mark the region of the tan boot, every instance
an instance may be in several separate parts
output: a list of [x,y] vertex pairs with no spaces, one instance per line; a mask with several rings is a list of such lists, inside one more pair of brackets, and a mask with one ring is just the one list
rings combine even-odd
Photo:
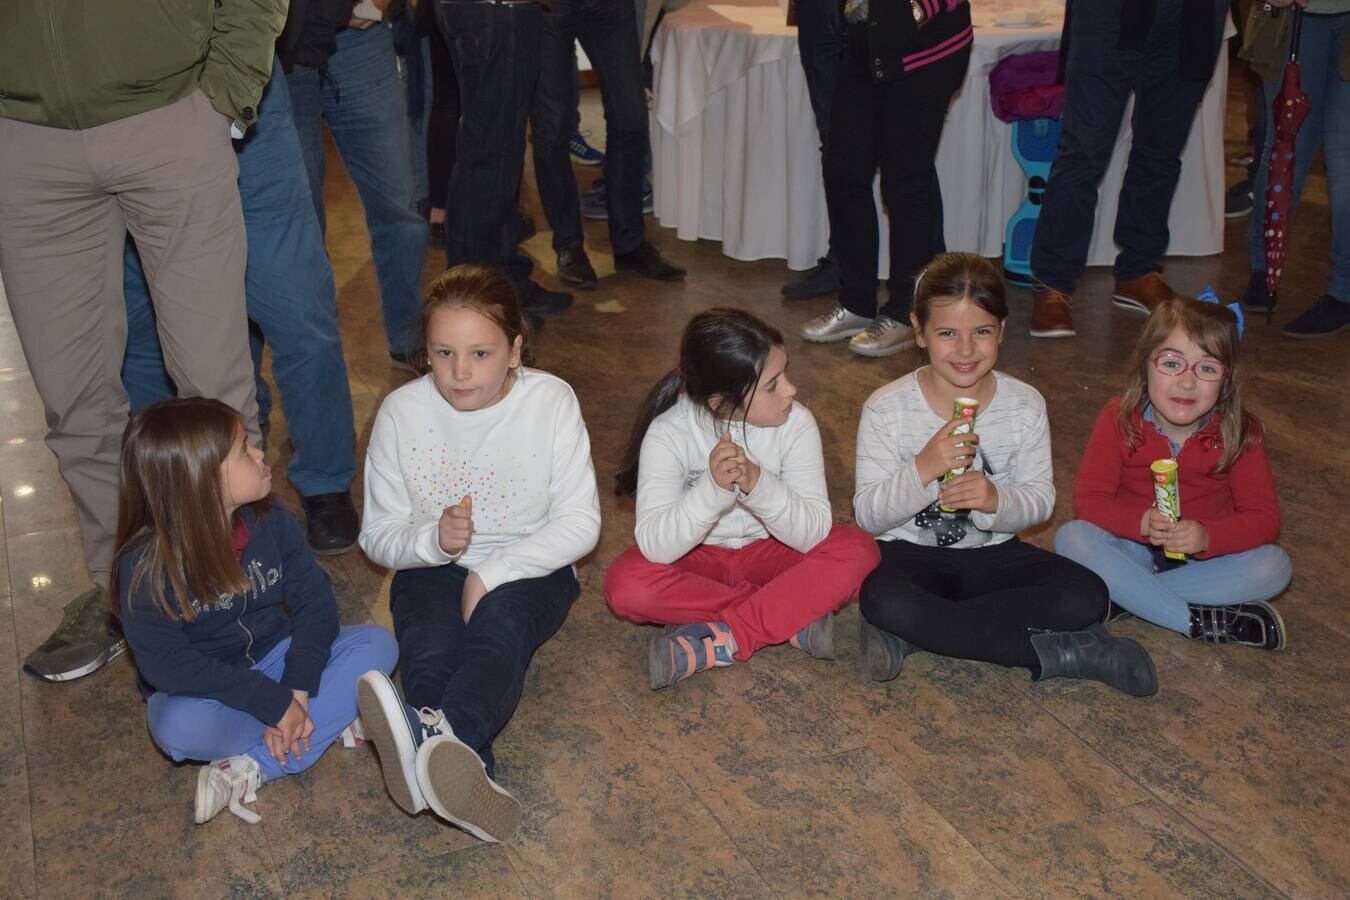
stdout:
[[1068,294],[1037,282],[1034,292],[1034,302],[1030,330],[1032,337],[1052,338],[1071,337],[1076,334],[1073,324],[1071,310],[1071,298]]
[[1123,308],[1147,314],[1161,303],[1177,295],[1159,273],[1153,272],[1135,278],[1116,282],[1112,301]]

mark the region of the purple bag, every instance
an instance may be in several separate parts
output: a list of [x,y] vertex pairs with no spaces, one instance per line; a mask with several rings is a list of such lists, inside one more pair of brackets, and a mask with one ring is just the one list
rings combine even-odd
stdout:
[[1056,82],[1058,59],[1057,50],[1010,55],[999,62],[989,74],[991,105],[995,116],[1005,122],[1041,118],[1059,118],[1064,106],[1064,87]]

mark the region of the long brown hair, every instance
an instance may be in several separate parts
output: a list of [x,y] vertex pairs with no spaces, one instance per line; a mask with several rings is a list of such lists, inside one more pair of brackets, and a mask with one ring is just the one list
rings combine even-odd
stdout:
[[689,322],[682,336],[678,366],[662,377],[649,391],[641,405],[615,477],[615,493],[620,496],[636,494],[641,445],[651,422],[676,403],[681,393],[687,394],[695,404],[704,405],[714,396],[721,398],[719,408],[713,411],[719,423],[729,420],[737,410],[748,410],[770,350],[783,344],[782,334],[774,327],[748,312],[734,308],[712,308],[696,314]]
[[[218,593],[247,591],[251,583],[232,553],[232,523],[227,517],[222,497],[221,466],[244,427],[236,411],[215,399],[193,398],[161,401],[131,417],[123,437],[115,559],[130,548],[138,554],[126,586],[113,586],[130,599],[143,587],[168,617],[188,621],[195,619],[192,598],[214,598]],[[164,589],[167,583],[178,603],[175,609]]]
[[417,352],[425,363],[426,337],[432,315],[442,309],[468,309],[479,313],[499,327],[507,338],[508,346],[513,345],[517,337],[522,337],[521,360],[524,365],[532,365],[534,361],[531,349],[531,331],[511,281],[500,270],[477,264],[460,264],[449,269],[436,278],[427,288],[421,319],[421,340]]
[[1212,472],[1219,473],[1227,471],[1240,455],[1262,438],[1262,426],[1256,417],[1242,408],[1243,367],[1240,360],[1236,314],[1219,304],[1201,302],[1188,297],[1178,296],[1160,304],[1152,311],[1135,344],[1130,360],[1129,379],[1117,412],[1117,430],[1126,446],[1133,450],[1143,439],[1135,422],[1148,401],[1147,382],[1153,355],[1178,328],[1206,353],[1223,365],[1227,372],[1211,415],[1217,417],[1223,445],[1221,457]]

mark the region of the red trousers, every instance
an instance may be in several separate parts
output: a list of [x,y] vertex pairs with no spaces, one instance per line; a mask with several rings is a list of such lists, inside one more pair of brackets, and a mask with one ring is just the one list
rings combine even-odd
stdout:
[[881,559],[874,537],[852,525],[834,525],[826,538],[804,555],[773,538],[762,539],[737,550],[708,545],[700,545],[672,564],[650,563],[636,546],[619,555],[605,573],[607,602],[618,616],[642,623],[680,624],[723,620],[730,628],[738,647],[735,658],[743,661],[764,646],[784,643],[810,622],[845,605]]

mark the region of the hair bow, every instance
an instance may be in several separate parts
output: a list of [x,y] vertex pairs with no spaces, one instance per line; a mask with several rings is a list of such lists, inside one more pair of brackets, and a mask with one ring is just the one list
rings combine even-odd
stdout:
[[[1225,307],[1233,312],[1236,318],[1236,328],[1239,339],[1243,336],[1245,324],[1245,315],[1239,302],[1227,303]],[[1207,285],[1196,297],[1198,301],[1217,305],[1222,303],[1212,286]]]

